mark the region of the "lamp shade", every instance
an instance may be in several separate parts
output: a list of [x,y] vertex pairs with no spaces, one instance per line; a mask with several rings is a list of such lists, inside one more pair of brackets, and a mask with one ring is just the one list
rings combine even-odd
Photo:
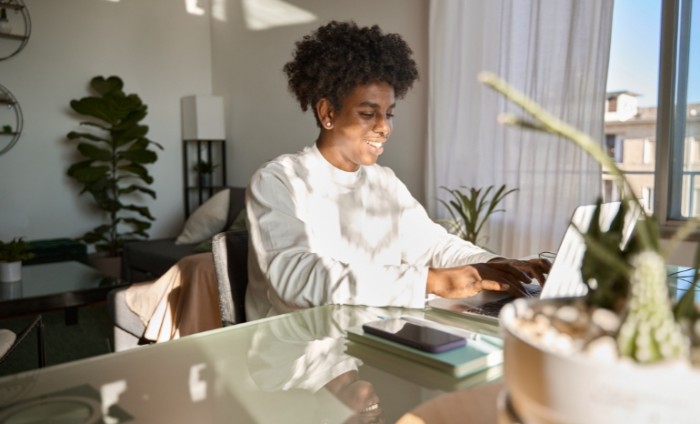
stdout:
[[183,140],[221,140],[225,139],[225,133],[223,103],[223,98],[219,96],[203,95],[184,96],[181,100],[182,124],[182,134]]

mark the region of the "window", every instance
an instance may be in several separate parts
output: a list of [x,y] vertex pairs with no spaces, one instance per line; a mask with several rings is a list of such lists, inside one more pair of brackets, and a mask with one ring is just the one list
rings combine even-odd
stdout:
[[[697,189],[700,185],[700,152],[697,141],[700,137],[700,2],[692,0],[653,0],[642,2],[634,0],[615,0],[605,119],[606,146],[611,154],[611,140],[619,140],[624,152],[617,152],[618,142],[614,143],[614,157],[621,155],[620,167],[626,174],[637,197],[666,223],[673,223],[700,214],[700,207]],[[618,193],[613,190],[604,190],[605,200],[613,200]],[[609,175],[603,175],[604,187]]]

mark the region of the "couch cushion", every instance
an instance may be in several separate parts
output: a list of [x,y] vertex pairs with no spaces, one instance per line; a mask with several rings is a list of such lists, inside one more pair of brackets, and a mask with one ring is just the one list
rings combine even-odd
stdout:
[[204,203],[198,207],[186,221],[182,230],[175,242],[177,244],[186,244],[199,243],[210,240],[214,234],[221,232],[232,225],[239,215],[241,211],[245,209],[245,189],[238,187],[231,187],[220,191],[210,198]]
[[[123,257],[125,273],[131,273],[138,271],[155,279],[163,274],[182,257],[196,253],[197,244],[188,244],[176,245],[174,237],[166,239],[161,239],[137,241],[130,241],[124,245]],[[130,281],[136,281],[133,276],[125,275],[125,278]],[[143,276],[137,279],[143,281]]]
[[175,244],[187,244],[200,243],[211,238],[215,234],[219,232],[225,227],[229,213],[230,193],[229,188],[218,192],[197,208],[189,217],[186,221],[181,233],[176,239]]

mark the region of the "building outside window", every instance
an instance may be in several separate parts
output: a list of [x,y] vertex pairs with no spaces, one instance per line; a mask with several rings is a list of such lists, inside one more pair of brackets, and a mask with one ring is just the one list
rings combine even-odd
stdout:
[[[700,150],[698,144],[700,137],[700,2],[691,0],[616,0],[613,18],[613,28],[605,118],[606,148],[629,179],[635,194],[649,211],[657,214],[667,223],[700,215]],[[604,169],[602,178],[604,201],[619,200],[619,193]]]

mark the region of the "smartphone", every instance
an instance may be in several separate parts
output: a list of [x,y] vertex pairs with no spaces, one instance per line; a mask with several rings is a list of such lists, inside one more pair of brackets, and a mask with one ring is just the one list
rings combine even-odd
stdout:
[[424,351],[432,353],[436,353],[448,351],[465,345],[466,339],[460,336],[430,327],[417,324],[398,318],[391,318],[370,322],[363,324],[363,330],[368,333],[380,337],[411,347]]

